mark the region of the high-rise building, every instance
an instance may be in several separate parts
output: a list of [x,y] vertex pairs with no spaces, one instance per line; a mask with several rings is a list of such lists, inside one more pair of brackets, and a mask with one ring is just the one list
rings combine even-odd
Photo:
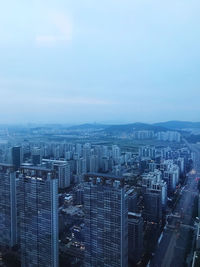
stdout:
[[83,147],[83,157],[86,161],[86,167],[87,173],[90,169],[90,163],[91,149],[91,145],[90,143],[86,143]]
[[102,172],[108,172],[109,168],[109,159],[105,157],[103,157],[102,160],[102,169],[101,167]]
[[142,186],[143,192],[146,192],[146,189],[153,189],[160,190],[161,192],[161,197],[163,210],[164,209],[166,208],[167,200],[167,186],[166,182],[161,179],[162,175],[161,171],[160,171],[156,169],[155,170],[154,172],[149,172],[148,174],[144,174],[142,177]]
[[53,168],[56,172],[58,179],[59,184],[59,188],[66,188],[70,186],[70,180],[71,176],[70,171],[70,167],[69,163],[65,162],[61,163],[55,163],[53,164]]
[[164,180],[166,181],[168,189],[168,194],[173,193],[173,190],[174,192],[179,181],[179,166],[175,164],[174,165],[172,160],[166,160],[162,165],[161,163],[161,168],[165,170],[163,172]]
[[136,264],[141,258],[143,250],[143,219],[141,215],[141,214],[129,212],[128,215],[128,249],[129,261],[134,264]]
[[131,188],[127,191],[128,199],[128,211],[131,212],[136,213],[138,209],[137,204],[137,192],[132,188]]
[[78,144],[77,142],[76,147],[76,154],[77,152],[80,158],[82,155],[82,144]]
[[40,165],[41,163],[41,149],[36,147],[34,147],[32,151],[32,162],[34,166]]
[[66,188],[70,186],[71,174],[70,167],[70,163],[69,165],[68,161],[56,160],[43,159],[42,162],[44,164],[49,168],[50,168],[55,171],[56,175],[58,179],[58,187],[61,188]]
[[112,169],[112,173],[116,176],[120,176],[122,173],[121,169],[122,169],[120,164],[113,166]]
[[116,145],[113,145],[112,148],[112,156],[115,164],[118,164],[119,163],[119,159],[121,154],[120,148]]
[[17,243],[17,212],[16,205],[17,207],[16,200],[16,173],[14,170],[14,166],[6,164],[0,164],[0,245],[12,247],[13,246]]
[[80,184],[73,188],[73,204],[76,205],[83,205],[84,201],[83,195],[84,197],[84,190],[83,185],[81,182]]
[[14,166],[16,171],[17,170],[20,168],[21,162],[22,161],[21,158],[21,147],[19,146],[14,146],[16,147],[12,147],[11,155],[12,159],[12,163]]
[[80,176],[85,174],[87,173],[86,160],[87,159],[81,158],[80,158],[76,160],[75,171],[76,175]]
[[90,174],[85,175],[84,192],[85,223],[85,249],[86,247],[85,255],[84,266],[88,267],[95,266],[124,267],[128,266],[128,199],[124,185],[124,178],[118,178],[114,176],[101,174]]
[[165,132],[158,132],[156,137],[157,137],[158,140],[173,142],[180,142],[181,140],[181,136],[179,132],[173,131],[167,131]]
[[48,169],[36,167],[25,167],[20,171],[22,172],[19,177],[19,206],[20,234],[21,256],[21,266],[25,267],[29,266],[34,267],[58,267],[58,181],[51,169]]
[[143,213],[145,220],[152,222],[159,223],[161,223],[160,222],[162,218],[162,194],[161,190],[147,188],[146,192],[144,194],[144,213]]
[[156,154],[156,150],[154,146],[143,146],[139,148],[139,156],[142,157],[149,157],[153,159],[155,158]]
[[92,155],[91,157],[90,155],[90,172],[98,172],[99,167],[98,166],[98,157],[96,155]]
[[175,162],[179,167],[180,173],[183,174],[185,170],[185,161],[183,157],[179,157]]

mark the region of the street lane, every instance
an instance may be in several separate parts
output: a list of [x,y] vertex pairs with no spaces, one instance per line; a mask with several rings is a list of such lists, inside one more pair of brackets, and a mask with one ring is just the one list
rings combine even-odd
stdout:
[[194,229],[194,224],[192,220],[192,209],[195,197],[198,196],[197,183],[196,178],[200,176],[200,147],[193,145],[188,145],[193,152],[195,153],[194,168],[188,175],[186,185],[180,194],[180,198],[173,213],[177,216],[171,216],[171,221],[164,231],[162,240],[161,241],[150,264],[151,267],[182,267],[184,263],[184,257],[187,247],[188,240],[190,231]]

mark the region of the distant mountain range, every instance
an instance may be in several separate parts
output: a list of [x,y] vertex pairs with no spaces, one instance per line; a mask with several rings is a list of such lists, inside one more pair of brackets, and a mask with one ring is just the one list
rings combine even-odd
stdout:
[[145,130],[157,132],[162,131],[176,130],[181,131],[190,129],[195,131],[200,132],[200,122],[178,121],[169,121],[165,122],[161,122],[152,124],[136,122],[137,123],[121,124],[105,124],[93,123],[89,123],[78,125],[73,125],[75,126],[64,124],[38,124],[16,125],[0,125],[0,129],[8,128],[10,130],[23,129],[23,131],[35,130],[37,131],[42,130],[48,130],[46,129],[52,130],[54,129],[67,131],[71,134],[76,133],[83,131],[88,132],[103,132],[107,134],[113,135],[117,135],[133,133],[133,131],[143,131]]
[[108,133],[110,133],[124,132],[129,133],[134,131],[132,130],[137,131],[141,131],[146,130],[158,132],[159,131],[166,131],[167,129],[165,127],[153,125],[152,124],[138,123],[131,123],[133,124],[116,125],[111,125],[111,126],[106,128],[105,131]]
[[175,130],[175,129],[179,130],[177,129],[196,129],[200,128],[200,122],[196,122],[182,121],[167,121],[169,122],[164,122],[156,123],[153,125],[158,126],[164,127],[166,128]]
[[69,127],[68,129],[74,131],[78,131],[85,130],[85,131],[89,130],[104,131],[107,133],[112,133],[110,134],[124,132],[129,133],[133,131],[133,130],[137,131],[148,130],[156,132],[161,131],[173,130],[194,129],[200,129],[200,122],[196,122],[178,121],[169,121],[167,122],[163,122],[151,124],[136,122],[138,123],[122,124],[116,125],[96,124],[98,123],[90,124],[85,124],[74,126]]

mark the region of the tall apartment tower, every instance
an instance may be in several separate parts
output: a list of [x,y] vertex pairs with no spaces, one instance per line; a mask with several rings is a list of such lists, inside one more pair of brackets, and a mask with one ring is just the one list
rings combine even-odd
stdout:
[[120,178],[109,175],[89,173],[85,175],[84,192],[85,222],[85,246],[86,250],[85,253],[84,266],[87,267],[95,266],[118,267],[128,267],[128,198],[124,186],[124,178]]
[[37,147],[34,147],[32,150],[32,162],[34,166],[40,165],[41,163],[41,149]]
[[13,247],[17,242],[17,212],[16,205],[17,207],[16,200],[16,173],[14,170],[14,166],[12,165],[4,164],[0,164],[0,245],[2,246],[6,246]]
[[141,215],[141,214],[130,212],[128,214],[128,245],[129,257],[129,261],[136,264],[141,258],[143,250],[143,219]]
[[59,161],[55,161],[55,163],[53,163],[53,168],[56,172],[58,179],[58,187],[61,188],[65,188],[70,186],[70,179],[71,175],[70,170],[70,165],[69,163],[65,161],[63,162]]
[[21,153],[22,155],[21,151],[21,147],[19,146],[14,146],[16,147],[12,147],[11,153],[12,161],[12,165],[16,166],[15,167],[15,170],[17,170],[21,167],[20,166],[22,160]]
[[29,266],[34,267],[58,267],[58,194],[58,181],[51,169],[47,169],[38,167],[25,167],[21,169],[21,174],[19,177],[19,207],[20,233],[21,255],[21,266],[25,267]]
[[138,211],[137,202],[137,195],[136,191],[132,188],[131,188],[127,191],[128,199],[128,211],[131,212],[132,212],[136,213]]
[[156,223],[160,223],[160,222],[162,218],[162,199],[161,190],[153,189],[148,188],[144,194],[144,212],[143,210],[144,219],[148,221]]
[[66,188],[70,186],[71,172],[70,168],[70,164],[66,161],[58,160],[54,160],[44,159],[43,158],[42,163],[45,164],[47,168],[51,168],[55,173],[58,179],[58,187],[61,188]]

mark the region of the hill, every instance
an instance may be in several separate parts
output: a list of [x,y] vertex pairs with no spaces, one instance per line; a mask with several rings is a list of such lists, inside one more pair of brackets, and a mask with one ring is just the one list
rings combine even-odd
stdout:
[[171,130],[190,129],[197,129],[199,128],[200,130],[200,122],[196,122],[182,121],[170,121],[166,122],[162,122],[153,124],[155,126],[163,127],[167,128]]
[[159,126],[151,125],[152,124],[138,123],[134,123],[130,124],[118,125],[113,125],[105,129],[105,132],[112,134],[113,133],[120,133],[124,132],[129,133],[135,131],[141,131],[145,130],[158,132],[159,131],[166,131],[167,129],[163,127]]

